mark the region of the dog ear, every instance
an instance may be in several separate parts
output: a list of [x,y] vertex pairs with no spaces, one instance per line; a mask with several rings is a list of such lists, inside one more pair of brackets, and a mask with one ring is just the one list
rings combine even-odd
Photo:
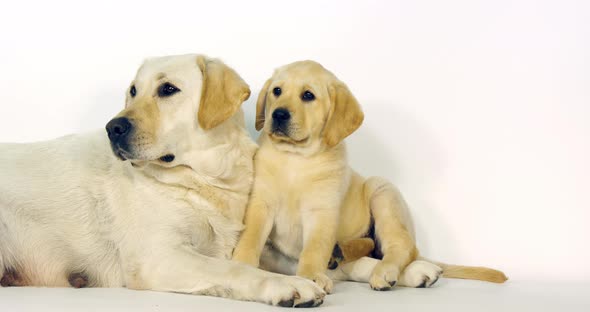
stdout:
[[359,128],[363,121],[364,115],[358,102],[345,84],[337,80],[329,87],[329,92],[331,101],[331,105],[327,120],[323,134],[324,141],[330,148],[336,145]]
[[250,91],[249,87],[239,75],[235,71],[219,60],[215,59],[211,59],[204,56],[197,56],[197,63],[202,73],[203,79],[202,89],[198,117],[199,124],[205,131],[214,128],[234,115],[244,101],[248,99],[250,95]]
[[265,107],[268,90],[272,80],[268,79],[265,83],[262,89],[259,94],[257,101],[256,108],[256,119],[255,126],[257,131],[259,131],[264,127],[265,119]]

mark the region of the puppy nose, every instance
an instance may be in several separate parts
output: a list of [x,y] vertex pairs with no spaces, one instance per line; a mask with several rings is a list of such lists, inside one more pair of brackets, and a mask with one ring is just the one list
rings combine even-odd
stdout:
[[288,110],[283,108],[277,108],[279,109],[275,109],[272,115],[272,117],[274,120],[281,121],[285,121],[289,119],[290,119],[291,116]]
[[123,117],[119,117],[111,120],[106,126],[106,130],[109,138],[113,142],[125,137],[130,131],[132,127],[131,123],[128,118]]

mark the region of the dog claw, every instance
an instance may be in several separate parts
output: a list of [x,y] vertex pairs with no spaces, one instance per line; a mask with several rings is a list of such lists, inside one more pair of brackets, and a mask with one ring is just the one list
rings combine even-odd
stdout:
[[294,299],[289,299],[291,300],[284,300],[279,302],[278,305],[278,306],[285,307],[293,307],[294,303]]

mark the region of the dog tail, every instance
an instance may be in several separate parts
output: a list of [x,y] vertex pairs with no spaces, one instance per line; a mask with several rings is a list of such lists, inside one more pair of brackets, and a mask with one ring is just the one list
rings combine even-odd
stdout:
[[490,268],[484,267],[467,266],[447,264],[423,258],[423,260],[428,261],[435,264],[439,266],[443,269],[443,277],[450,278],[465,279],[485,281],[489,282],[498,283],[503,283],[508,280],[507,276],[502,272],[498,270]]

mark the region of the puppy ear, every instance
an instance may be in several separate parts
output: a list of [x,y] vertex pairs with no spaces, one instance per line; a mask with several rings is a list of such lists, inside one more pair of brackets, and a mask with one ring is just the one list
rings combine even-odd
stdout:
[[262,89],[259,94],[257,101],[256,110],[256,119],[255,126],[257,131],[259,131],[264,127],[265,119],[265,105],[269,87],[271,83],[271,79],[268,79],[265,83]]
[[335,81],[329,88],[329,92],[331,101],[331,106],[323,134],[324,141],[330,148],[336,145],[359,128],[363,121],[364,115],[358,102],[345,84],[339,81]]
[[239,75],[235,71],[219,60],[215,59],[211,59],[204,56],[197,56],[197,63],[202,73],[203,80],[200,104],[198,115],[198,120],[199,124],[205,131],[214,128],[234,115],[244,101],[248,99],[250,95],[250,91],[249,87]]

